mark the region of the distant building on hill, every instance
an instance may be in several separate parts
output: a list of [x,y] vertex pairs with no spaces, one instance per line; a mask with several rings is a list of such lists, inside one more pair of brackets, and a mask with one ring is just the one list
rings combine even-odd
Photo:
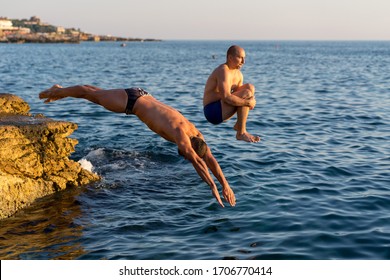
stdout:
[[28,19],[10,19],[0,16],[0,43],[53,43],[51,42],[60,43],[78,43],[81,41],[142,41],[159,41],[161,40],[149,39],[125,38],[106,35],[95,35],[84,32],[79,29],[71,28],[66,28],[57,26],[42,22],[40,18],[36,16],[33,16]]
[[1,30],[8,29],[13,27],[12,21],[7,18],[1,17],[0,18],[0,28]]
[[66,29],[63,27],[57,27],[57,28],[56,32],[60,34],[62,34],[66,32]]
[[12,21],[7,18],[1,17],[0,18],[0,34],[3,36],[5,36],[13,34],[28,34],[32,31],[28,28],[20,27],[14,27]]

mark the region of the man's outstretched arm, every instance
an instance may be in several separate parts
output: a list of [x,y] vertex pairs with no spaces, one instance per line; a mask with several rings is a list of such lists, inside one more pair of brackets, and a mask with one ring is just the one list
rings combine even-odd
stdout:
[[221,199],[216,185],[208,170],[207,166],[203,159],[199,157],[191,147],[191,143],[187,136],[183,135],[182,140],[177,143],[178,148],[181,153],[184,157],[186,159],[190,161],[194,167],[196,171],[203,181],[205,181],[210,187],[213,195],[221,206],[224,207],[224,205]]
[[222,193],[225,199],[231,206],[235,206],[236,202],[236,199],[233,191],[230,187],[221,169],[219,164],[212,154],[209,148],[208,149],[206,154],[203,158],[207,166],[211,171],[220,183],[222,187]]
[[224,205],[221,199],[219,194],[218,189],[208,170],[207,166],[203,160],[198,156],[195,153],[195,158],[191,160],[190,158],[190,160],[198,174],[210,187],[213,195],[221,206],[224,207]]

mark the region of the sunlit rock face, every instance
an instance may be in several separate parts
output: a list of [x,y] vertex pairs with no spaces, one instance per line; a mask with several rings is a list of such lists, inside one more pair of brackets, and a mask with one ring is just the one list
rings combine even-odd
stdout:
[[29,113],[30,107],[26,102],[17,96],[10,94],[0,94],[0,219],[9,217],[19,210],[29,205],[36,199],[70,187],[75,187],[91,183],[100,179],[98,175],[83,169],[79,163],[69,159],[70,154],[74,151],[78,141],[69,137],[77,128],[77,124],[69,122],[57,121],[47,118],[42,115],[33,116]]

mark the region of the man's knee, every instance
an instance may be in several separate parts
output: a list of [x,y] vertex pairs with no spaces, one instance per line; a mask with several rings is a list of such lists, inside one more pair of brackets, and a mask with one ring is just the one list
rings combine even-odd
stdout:
[[255,87],[251,84],[245,84],[244,87],[243,98],[250,98],[254,97],[255,89]]
[[253,84],[247,83],[249,84],[245,84],[245,88],[251,92],[253,96],[255,92],[255,88]]
[[254,95],[255,91],[255,86],[253,84],[249,84],[249,88],[252,92]]

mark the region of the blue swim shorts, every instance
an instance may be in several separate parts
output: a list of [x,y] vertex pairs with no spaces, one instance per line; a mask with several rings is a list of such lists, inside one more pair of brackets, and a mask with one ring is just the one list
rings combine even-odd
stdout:
[[215,125],[219,124],[223,122],[222,113],[222,108],[221,101],[219,100],[214,102],[207,104],[209,105],[204,106],[204,114],[207,120],[211,123]]

